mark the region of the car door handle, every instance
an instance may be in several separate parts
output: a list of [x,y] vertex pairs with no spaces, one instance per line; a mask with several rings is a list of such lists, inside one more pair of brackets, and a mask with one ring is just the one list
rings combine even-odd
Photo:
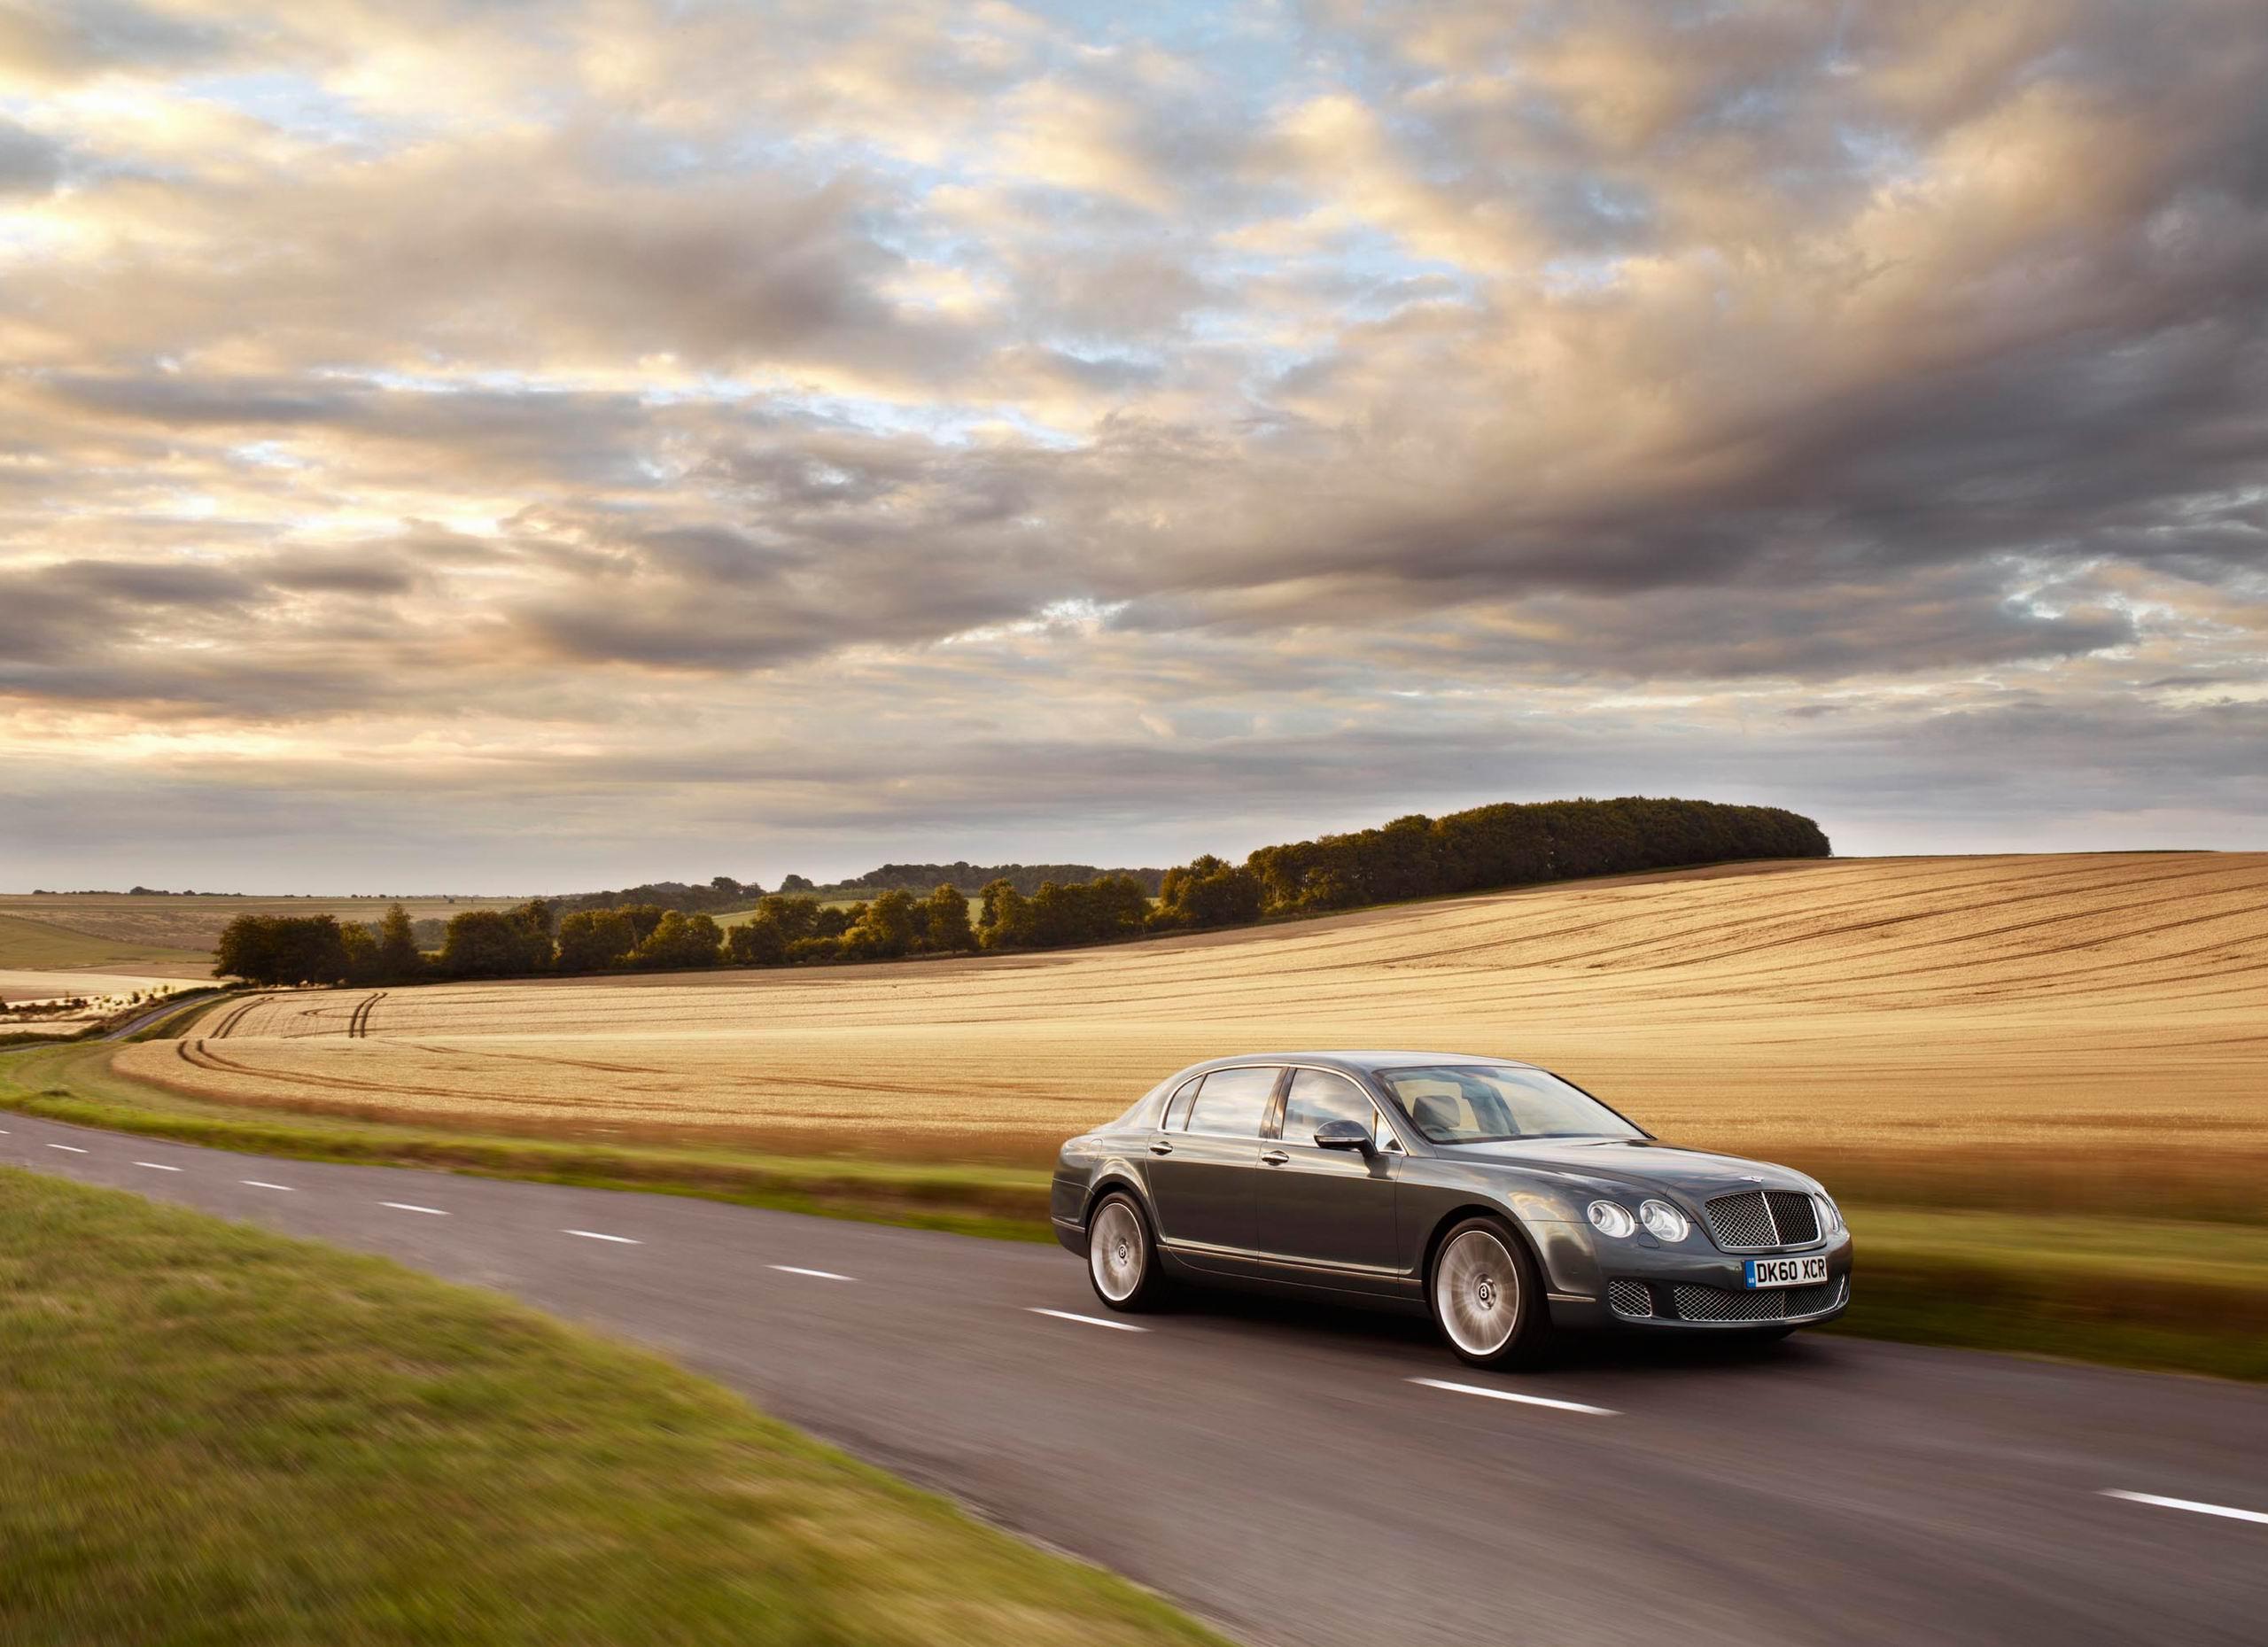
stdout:
[[1173,1145],[1164,1140],[1156,1140],[1148,1146],[1152,1154],[1161,1156],[1173,1154]]
[[1265,1164],[1275,1166],[1285,1164],[1290,1159],[1287,1153],[1278,1150],[1263,1153],[1260,1159]]

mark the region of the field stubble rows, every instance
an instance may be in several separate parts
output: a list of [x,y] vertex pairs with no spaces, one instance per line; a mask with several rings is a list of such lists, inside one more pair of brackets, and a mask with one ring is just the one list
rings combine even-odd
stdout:
[[2115,1186],[2130,1209],[2268,1219],[2259,1187],[2268,1160],[2268,855],[2176,853],[1876,860],[1751,866],[1398,906],[1283,927],[1051,955],[840,969],[567,980],[266,996],[205,1023],[198,1039],[126,1048],[119,1072],[204,1099],[585,1139],[734,1142],[795,1151],[965,1161],[1039,1161],[1064,1135],[1109,1116],[1177,1064],[1239,1049],[1301,1045],[1446,1047],[1510,1053],[1557,1068],[1666,1138],[1814,1164],[1868,1194],[1990,1206],[2013,1181],[2072,1205]]

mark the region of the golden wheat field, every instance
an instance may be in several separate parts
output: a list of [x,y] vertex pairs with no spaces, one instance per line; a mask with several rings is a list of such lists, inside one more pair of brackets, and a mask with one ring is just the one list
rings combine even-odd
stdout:
[[1509,892],[1099,950],[919,964],[280,994],[208,1015],[193,1039],[124,1048],[118,1069],[201,1098],[579,1137],[707,1137],[800,1149],[1027,1160],[1123,1106],[1180,1063],[1244,1049],[1404,1045],[1518,1055],[1561,1070],[1666,1138],[1792,1159],[1931,1156],[1990,1163],[1995,1144],[2024,1146],[2026,1161],[2116,1153],[2140,1159],[2268,1159],[2268,854],[2168,853],[1828,861],[1746,866]]

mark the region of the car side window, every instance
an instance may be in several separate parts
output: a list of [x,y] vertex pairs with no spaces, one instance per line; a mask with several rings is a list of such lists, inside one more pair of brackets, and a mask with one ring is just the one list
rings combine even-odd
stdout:
[[1186,1123],[1187,1131],[1238,1137],[1259,1137],[1279,1072],[1273,1067],[1243,1067],[1212,1071],[1201,1078]]
[[1355,1084],[1343,1076],[1314,1068],[1295,1068],[1286,1096],[1281,1136],[1284,1141],[1311,1145],[1315,1132],[1327,1121],[1352,1120],[1374,1135],[1379,1124],[1371,1100]]
[[1193,1078],[1183,1084],[1169,1099],[1161,1122],[1161,1130],[1180,1130],[1185,1127],[1192,1101],[1202,1080],[1202,1076]]

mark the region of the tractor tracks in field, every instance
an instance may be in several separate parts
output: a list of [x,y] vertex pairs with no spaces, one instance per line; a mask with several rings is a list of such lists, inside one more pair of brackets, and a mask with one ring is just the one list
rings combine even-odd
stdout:
[[386,997],[388,991],[379,991],[366,997],[356,1005],[350,1014],[346,1032],[348,1038],[368,1038],[369,1018],[373,1008]]
[[224,1014],[209,1033],[198,1040],[226,1038],[246,1014],[263,1003],[265,998],[257,996],[234,1006]]

